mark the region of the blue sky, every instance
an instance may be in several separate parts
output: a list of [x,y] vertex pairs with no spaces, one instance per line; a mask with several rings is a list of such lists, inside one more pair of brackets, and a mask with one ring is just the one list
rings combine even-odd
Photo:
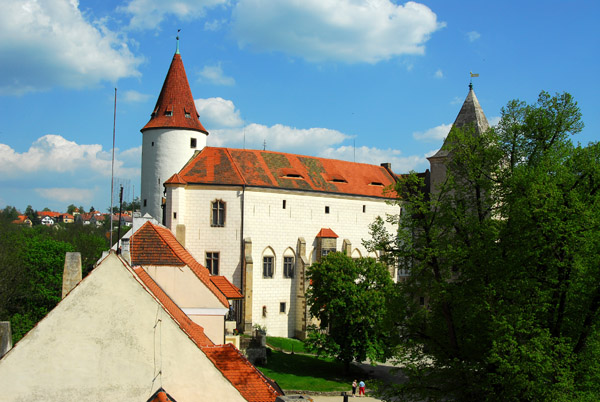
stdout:
[[28,205],[62,211],[71,203],[105,211],[110,203],[110,189],[114,88],[117,92],[115,177],[125,185],[127,199],[140,193],[141,130],[148,121],[174,52],[176,31],[180,28],[180,50],[202,123],[210,133],[207,145],[274,150],[378,164],[391,161],[393,170],[399,173],[429,168],[426,158],[439,148],[468,91],[469,71],[481,75],[473,80],[477,96],[491,124],[497,122],[502,107],[512,98],[534,103],[540,91],[571,93],[580,105],[586,127],[574,140],[584,144],[600,139],[599,65],[600,31],[598,22],[599,1],[438,1],[402,2],[390,0],[37,0],[0,0],[0,206],[13,205],[22,211]]

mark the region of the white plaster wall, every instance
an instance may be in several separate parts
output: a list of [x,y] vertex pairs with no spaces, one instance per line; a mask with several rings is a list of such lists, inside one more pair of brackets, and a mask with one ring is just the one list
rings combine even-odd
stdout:
[[218,345],[225,343],[225,320],[223,315],[202,315],[188,314],[191,320],[203,327],[205,333],[210,340],[214,343]]
[[[216,401],[245,401],[242,396],[136,280],[133,275],[115,255],[109,255],[97,268],[0,360],[0,386],[3,400],[18,401],[93,401],[107,400],[134,401],[146,400],[161,386],[177,400],[200,400],[209,395]],[[162,374],[153,381],[157,373],[162,370]]]
[[[161,199],[163,195],[163,183],[180,170],[196,151],[203,149],[206,145],[206,134],[197,131],[181,129],[150,129],[144,131],[142,148],[141,207],[142,215],[148,213],[160,222],[162,221]],[[190,148],[190,138],[196,138],[197,143],[196,148]],[[143,205],[146,199],[146,206]]]
[[229,306],[224,306],[214,294],[194,273],[188,266],[179,267],[173,266],[144,266],[145,270],[171,299],[182,309],[189,308],[216,308],[227,309]]
[[[292,279],[283,277],[283,253],[288,247],[296,252],[297,239],[302,236],[306,241],[307,253],[311,263],[315,261],[313,250],[316,246],[316,236],[321,228],[330,228],[338,235],[337,250],[341,250],[343,240],[348,239],[352,244],[352,249],[366,257],[367,253],[361,241],[369,237],[368,225],[378,216],[384,217],[386,213],[398,214],[399,207],[389,205],[381,199],[304,192],[276,191],[269,189],[246,188],[244,199],[244,238],[251,238],[254,265],[253,278],[253,323],[266,326],[270,336],[294,336],[294,323],[296,276]],[[241,289],[241,268],[240,257],[242,188],[228,189],[223,187],[189,186],[186,190],[185,201],[186,247],[201,263],[205,264],[205,252],[210,251],[220,251],[220,274],[225,276]],[[210,228],[211,201],[221,199],[227,203],[226,225],[222,228]],[[275,254],[275,272],[273,279],[264,279],[262,275],[262,261],[263,251],[270,246]],[[280,313],[280,302],[286,302],[286,313]],[[174,232],[176,223],[172,220],[166,224]],[[180,202],[174,207],[168,200],[168,208],[181,208]],[[267,306],[267,316],[263,318],[263,306]],[[329,214],[325,214],[325,206],[329,206]],[[286,200],[286,209],[283,209],[283,200]],[[171,216],[175,209],[169,209]],[[182,212],[177,211],[178,219]]]

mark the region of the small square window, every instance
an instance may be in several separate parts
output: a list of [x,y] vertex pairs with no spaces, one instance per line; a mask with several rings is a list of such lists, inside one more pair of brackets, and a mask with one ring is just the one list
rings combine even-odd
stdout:
[[280,305],[280,313],[285,313],[286,311],[286,302],[281,302]]
[[366,205],[363,205],[362,208],[362,212],[365,213],[366,211]]
[[329,206],[325,206],[325,214],[329,214],[330,210]]
[[190,141],[190,148],[195,149],[197,146],[197,139],[195,138],[191,138]]
[[286,209],[286,200],[283,200],[283,204],[282,205],[283,209]]
[[147,201],[145,198],[143,201],[143,206],[146,207],[147,205]]
[[173,219],[176,220],[177,218],[177,212],[173,212]]
[[151,144],[152,146],[153,148],[154,146],[154,142],[153,140]]

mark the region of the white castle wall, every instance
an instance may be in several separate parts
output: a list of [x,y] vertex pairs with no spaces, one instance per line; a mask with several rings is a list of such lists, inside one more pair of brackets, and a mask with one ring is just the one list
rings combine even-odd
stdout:
[[[161,223],[162,217],[161,200],[163,196],[163,183],[180,170],[196,151],[203,149],[206,145],[206,134],[194,130],[176,129],[164,129],[147,129],[143,134],[142,154],[141,201],[141,211],[143,216],[147,212]],[[196,139],[196,148],[190,146],[192,137]]]
[[[185,222],[185,246],[200,262],[205,263],[206,251],[220,253],[220,274],[224,275],[238,287],[242,288],[241,239],[251,238],[254,265],[253,278],[253,323],[266,326],[270,336],[294,336],[295,305],[296,299],[295,292],[297,275],[292,279],[283,277],[283,258],[285,250],[290,249],[295,253],[298,237],[306,239],[307,256],[312,264],[315,260],[316,236],[321,228],[331,228],[338,236],[336,247],[339,252],[345,238],[352,243],[353,256],[368,254],[362,243],[363,239],[369,238],[369,225],[376,217],[399,213],[399,207],[391,206],[381,199],[306,192],[297,192],[268,189],[246,188],[244,198],[244,231],[242,236],[241,220],[242,188],[197,186],[168,188],[167,225],[175,234],[176,225]],[[218,199],[226,202],[226,221],[224,227],[210,227],[211,203]],[[263,254],[268,248],[274,255],[274,278],[263,278]],[[280,313],[280,302],[286,302],[286,313]],[[266,306],[266,317],[263,317],[263,306]],[[329,214],[325,213],[325,206],[329,206]],[[285,199],[287,208],[282,208]],[[176,211],[177,219],[172,219]]]

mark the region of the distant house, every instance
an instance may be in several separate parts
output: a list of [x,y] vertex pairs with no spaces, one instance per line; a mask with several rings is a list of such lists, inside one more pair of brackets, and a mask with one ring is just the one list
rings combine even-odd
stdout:
[[32,225],[32,221],[25,215],[19,215],[17,219],[12,222],[13,224],[17,224],[26,226],[31,227]]
[[[203,327],[193,321],[142,267],[133,268],[123,259],[111,251],[81,283],[71,290],[61,302],[18,343],[0,359],[0,385],[3,400],[52,401],[97,401],[101,400],[138,401],[162,400],[193,401],[205,400],[241,402],[273,402],[280,395],[275,384],[254,367],[233,345],[216,345],[206,334]],[[173,256],[165,253],[164,258],[169,259]]]
[[75,219],[73,215],[66,213],[60,215],[60,222],[66,223],[71,224],[69,223],[74,223]]
[[50,226],[54,225],[56,223],[54,219],[49,216],[43,216],[40,221],[42,225]]

